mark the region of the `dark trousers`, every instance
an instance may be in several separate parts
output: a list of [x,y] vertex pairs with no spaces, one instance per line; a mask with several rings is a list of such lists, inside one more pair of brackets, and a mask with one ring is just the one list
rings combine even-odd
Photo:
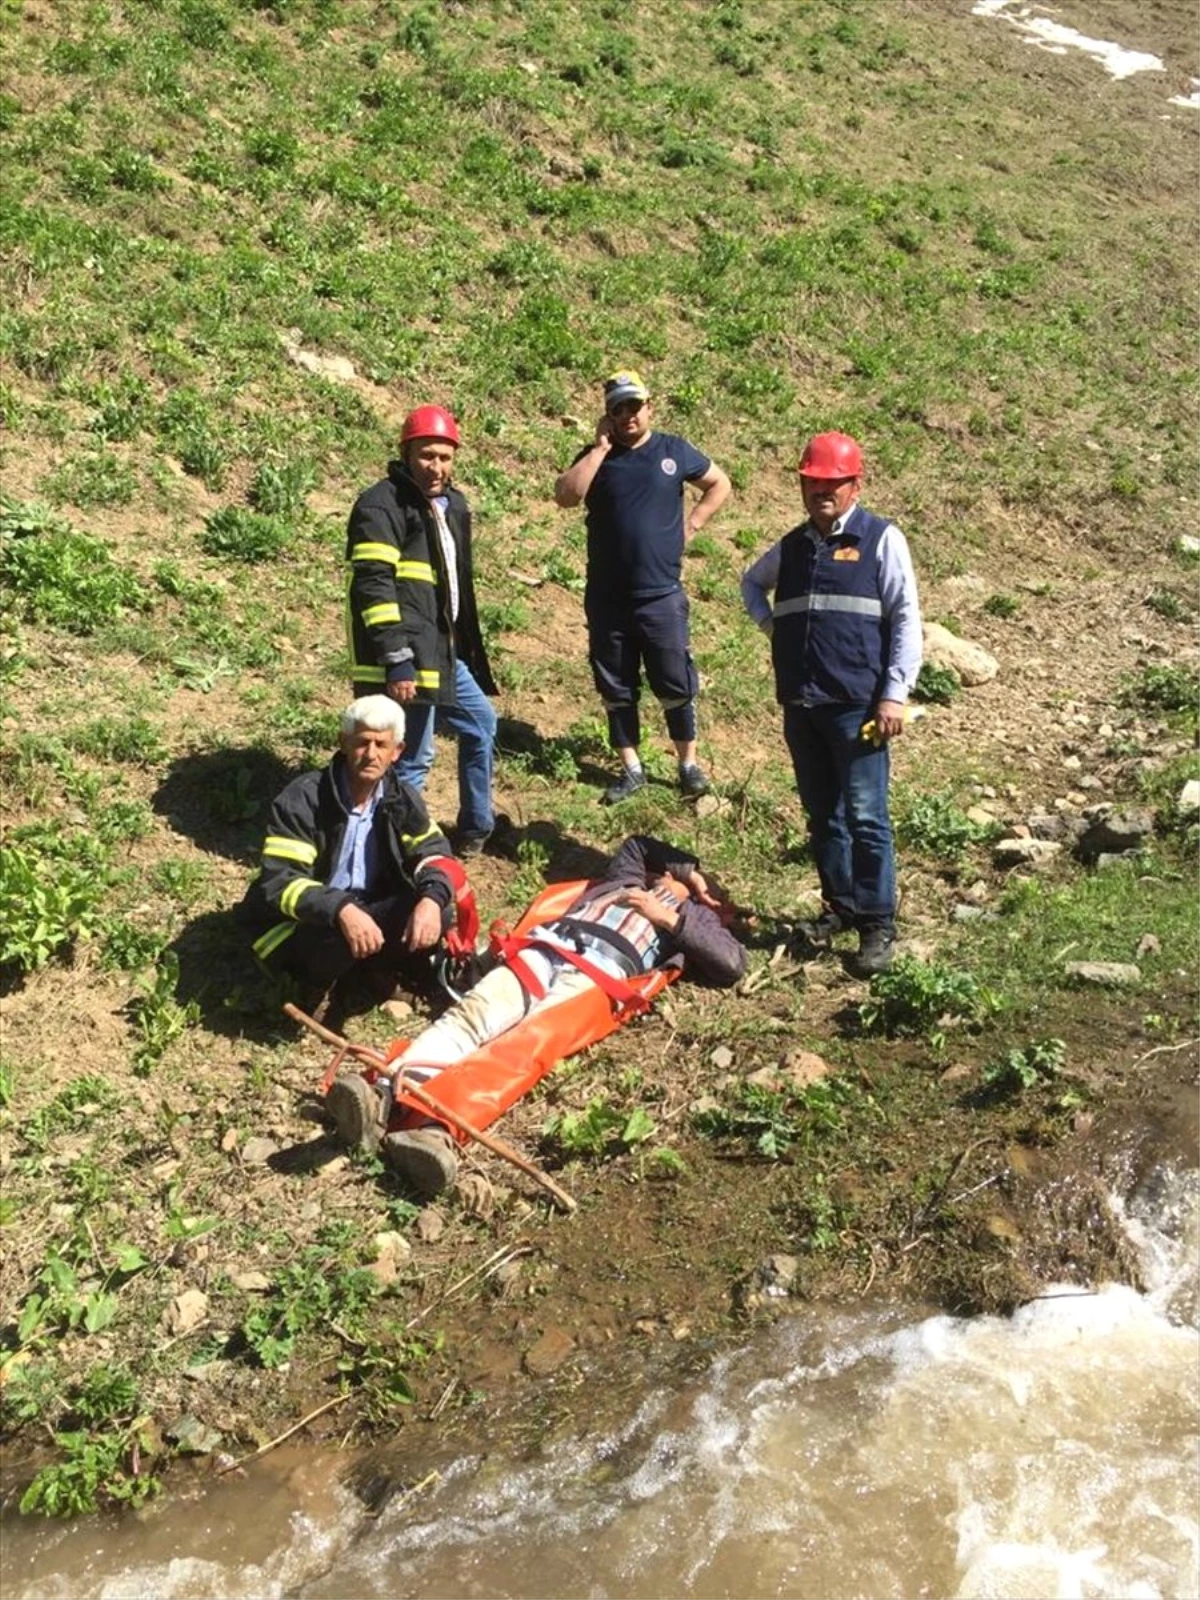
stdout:
[[405,949],[402,942],[405,928],[415,903],[412,893],[404,893],[377,900],[370,900],[361,895],[354,896],[357,903],[374,918],[384,934],[385,944],[379,952],[363,961],[356,960],[339,928],[297,922],[293,932],[262,961],[269,972],[290,975],[304,988],[323,994],[354,969],[381,980],[389,974],[394,976],[406,967],[415,973],[428,966],[428,952],[414,953]]
[[809,707],[784,706],[784,735],[791,756],[798,790],[805,811],[823,899],[861,928],[877,924],[889,926],[895,921],[896,893],[893,838],[888,808],[889,750],[886,741],[878,747],[861,738],[861,727],[873,714],[872,707],[826,704]]
[[685,593],[680,589],[645,601],[588,598],[585,605],[589,635],[589,659],[596,689],[608,713],[609,737],[614,747],[637,747],[640,742],[639,694],[642,669],[665,714],[669,736],[680,743],[696,738],[695,698],[700,682],[689,648],[689,604]]

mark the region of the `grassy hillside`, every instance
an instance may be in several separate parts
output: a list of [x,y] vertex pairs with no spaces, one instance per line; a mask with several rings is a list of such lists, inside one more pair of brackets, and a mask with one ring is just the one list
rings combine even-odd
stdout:
[[[262,1353],[238,1270],[255,1263],[318,1275],[388,1217],[372,1174],[285,1169],[266,1186],[233,1159],[263,1129],[294,1142],[315,1067],[254,984],[227,916],[253,871],[267,801],[289,772],[325,759],[347,688],[341,615],[343,519],[356,491],[381,473],[403,413],[429,398],[453,406],[466,432],[459,477],[476,510],[484,616],[504,689],[499,798],[518,826],[514,859],[485,861],[478,880],[488,913],[513,910],[546,873],[567,873],[636,825],[694,844],[759,916],[753,990],[735,1005],[680,998],[668,1041],[707,1089],[713,1043],[732,1042],[740,1069],[775,1060],[782,1033],[868,1075],[889,1062],[889,1042],[863,1045],[843,1020],[862,990],[798,973],[777,951],[815,885],[782,749],[761,638],[740,612],[739,572],[798,516],[794,466],[805,434],[833,425],[859,435],[868,455],[867,501],[909,532],[928,615],[985,644],[1002,662],[996,684],[948,697],[897,756],[905,921],[931,994],[914,1032],[939,1064],[939,981],[983,1029],[973,1066],[1061,1033],[1083,1066],[1130,1037],[1134,1054],[1176,1041],[1194,984],[1194,837],[1174,800],[1195,767],[1195,562],[1179,542],[1197,528],[1195,112],[1168,103],[1198,69],[1189,7],[1104,8],[1122,43],[1162,54],[1168,70],[1113,84],[1093,61],[1042,54],[958,1],[476,0],[418,6],[397,0],[8,0],[0,103],[0,415],[3,419],[4,725],[5,1221],[23,1237],[4,1270],[4,1341],[22,1371],[8,1425],[90,1420],[66,1374],[132,1368],[152,1412],[197,1349]],[[607,752],[583,654],[581,520],[552,506],[552,479],[592,428],[601,377],[619,363],[648,374],[663,424],[692,438],[731,473],[736,498],[688,552],[695,648],[705,683],[701,745],[725,806],[698,818],[661,784],[615,815],[594,803]],[[1157,836],[1137,867],[1103,876],[1062,864],[1030,889],[992,872],[990,836],[1033,812],[1098,798],[1157,805]],[[846,1221],[820,1185],[858,1157],[815,1136],[771,1224],[818,1256]],[[1140,990],[1082,1001],[1064,983],[1063,951],[1129,961],[1148,932]],[[171,1357],[156,1355],[155,1320],[186,1279],[208,1285],[210,1320]],[[1010,1137],[1063,1135],[1084,1088],[1065,1104],[1028,1061],[1037,1105],[1015,1098]],[[561,1092],[657,1107],[652,1078],[603,1076],[608,1057]],[[245,1364],[227,1424],[292,1403]],[[92,1408],[122,1461],[137,1387]],[[947,1116],[937,1073],[923,1074],[923,1104],[884,1107],[898,1123]],[[973,883],[996,919],[954,925],[950,906]],[[430,794],[449,819],[453,761],[444,753]],[[667,747],[650,713],[650,771],[670,775]],[[956,972],[1003,1002],[972,1010]],[[965,813],[991,799],[995,827]],[[777,1126],[807,1128],[800,1103]],[[894,1182],[918,1183],[919,1154]]]

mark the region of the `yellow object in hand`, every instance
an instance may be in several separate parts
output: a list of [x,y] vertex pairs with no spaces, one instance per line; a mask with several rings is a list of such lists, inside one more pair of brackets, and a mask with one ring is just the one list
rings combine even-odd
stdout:
[[[877,727],[876,720],[872,718],[863,724],[860,730],[860,739],[871,742],[877,749],[884,741]],[[905,726],[925,716],[926,712],[924,706],[906,704],[903,709],[903,721]]]

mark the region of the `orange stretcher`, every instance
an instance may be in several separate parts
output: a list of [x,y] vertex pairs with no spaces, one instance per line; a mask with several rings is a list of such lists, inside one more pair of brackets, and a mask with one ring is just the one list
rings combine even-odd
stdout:
[[[442,1070],[428,1085],[443,1105],[475,1128],[485,1129],[551,1071],[559,1061],[599,1041],[650,1006],[653,999],[678,976],[678,967],[655,970],[603,987],[597,982],[570,998],[544,1008],[535,1008],[520,1022],[466,1058]],[[531,930],[562,915],[588,886],[588,879],[551,885],[536,896],[511,933],[500,925],[492,928],[492,948],[508,956],[518,955]],[[391,1131],[429,1120],[429,1112],[399,1092],[388,1124]],[[385,1052],[389,1066],[402,1061],[411,1041],[398,1038]],[[468,1140],[458,1129],[450,1129],[461,1144]],[[368,1069],[368,1078],[380,1075]]]

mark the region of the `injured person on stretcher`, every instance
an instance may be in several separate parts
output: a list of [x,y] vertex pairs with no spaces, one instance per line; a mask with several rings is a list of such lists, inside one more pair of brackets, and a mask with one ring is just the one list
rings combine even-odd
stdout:
[[439,1102],[478,1129],[495,1120],[563,1058],[595,1042],[640,1011],[683,969],[721,988],[734,985],[746,969],[746,950],[729,929],[733,907],[702,873],[696,858],[672,845],[643,835],[626,839],[599,880],[552,886],[536,898],[511,935],[493,939],[493,965],[470,991],[416,1038],[393,1045],[384,1072],[338,1076],[328,1091],[326,1106],[341,1144],[375,1153],[425,1199],[453,1186],[459,1164],[457,1135],[393,1085],[395,1072],[434,1092]]

